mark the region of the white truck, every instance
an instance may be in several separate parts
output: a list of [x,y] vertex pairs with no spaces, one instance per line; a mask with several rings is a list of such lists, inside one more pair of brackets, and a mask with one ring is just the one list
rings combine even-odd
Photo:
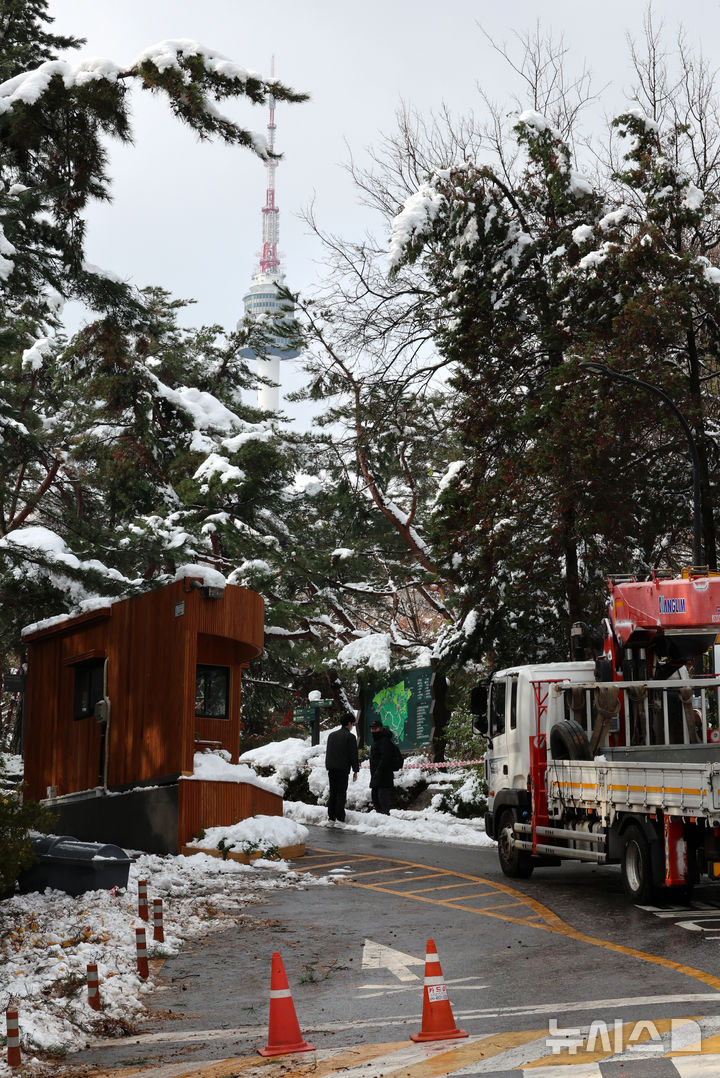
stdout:
[[625,891],[636,902],[647,901],[660,886],[688,890],[703,875],[720,879],[720,732],[718,728],[719,677],[696,674],[702,656],[715,641],[720,623],[720,577],[689,573],[674,581],[658,574],[647,582],[626,581],[610,583],[611,603],[601,644],[585,626],[573,626],[573,661],[519,666],[496,672],[488,686],[479,686],[471,695],[475,729],[488,736],[485,770],[488,787],[487,833],[497,840],[501,868],[508,877],[528,878],[536,865],[556,865],[567,859],[620,864]]

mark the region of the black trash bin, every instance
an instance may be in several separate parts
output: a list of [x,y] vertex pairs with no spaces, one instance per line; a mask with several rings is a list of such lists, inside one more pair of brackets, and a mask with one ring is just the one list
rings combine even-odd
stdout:
[[32,837],[32,844],[38,860],[20,875],[18,885],[21,892],[43,891],[49,887],[76,896],[90,890],[118,888],[126,888],[131,860],[125,851],[116,845],[84,842],[69,836],[36,835]]

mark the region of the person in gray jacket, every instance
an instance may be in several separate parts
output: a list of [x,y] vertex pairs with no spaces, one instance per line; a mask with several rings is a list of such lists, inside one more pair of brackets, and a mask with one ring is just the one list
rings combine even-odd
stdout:
[[341,718],[339,729],[333,731],[328,737],[326,744],[325,766],[328,772],[329,784],[328,817],[331,822],[345,822],[345,805],[350,771],[353,770],[353,781],[357,780],[359,766],[357,740],[352,730],[355,720],[352,714],[346,711]]

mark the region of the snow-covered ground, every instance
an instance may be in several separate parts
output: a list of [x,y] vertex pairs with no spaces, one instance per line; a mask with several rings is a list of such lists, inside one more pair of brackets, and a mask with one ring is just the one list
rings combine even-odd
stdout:
[[[142,1013],[145,999],[155,986],[152,964],[146,983],[137,976],[135,929],[144,925],[137,913],[138,880],[148,880],[148,900],[163,899],[165,943],[152,942],[152,925],[145,925],[150,958],[174,955],[190,940],[229,923],[252,917],[252,906],[261,903],[269,889],[303,886],[332,886],[332,879],[298,875],[291,863],[261,859],[248,866],[202,854],[190,857],[137,854],[132,862],[127,891],[97,890],[75,898],[58,891],[17,895],[0,903],[0,1011],[18,1007],[23,1064],[35,1073],[57,1073],[57,1061],[45,1063],[33,1053],[39,1050],[59,1053],[85,1048],[94,1038],[127,1032]],[[394,810],[388,818],[366,811],[370,802],[367,765],[349,789],[346,829],[354,832],[445,844],[490,845],[479,820],[461,821],[431,806],[420,811]],[[330,827],[324,806],[285,801],[285,819],[265,817],[206,833],[205,844],[216,847],[221,838],[241,849],[246,842],[266,848],[302,842],[307,835],[306,824]],[[311,747],[308,740],[290,739],[246,753],[238,769],[246,777],[250,767],[272,768],[273,774],[259,781],[282,783],[310,766],[309,788],[322,802],[327,794],[327,776],[323,766],[325,746]],[[95,1012],[87,1005],[86,964],[97,962],[103,1011]],[[424,764],[419,756],[396,775],[397,785],[413,785]],[[204,772],[216,770],[231,782],[232,770],[225,760],[203,759]],[[462,773],[432,776],[438,792]],[[0,1078],[11,1075],[4,1050],[0,1059]]]

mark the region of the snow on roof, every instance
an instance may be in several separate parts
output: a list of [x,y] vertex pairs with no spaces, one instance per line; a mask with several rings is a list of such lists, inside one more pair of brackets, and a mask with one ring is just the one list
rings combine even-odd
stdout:
[[188,563],[178,567],[172,580],[177,581],[191,577],[201,579],[204,585],[214,587],[224,587],[228,584],[225,576],[217,570],[206,565],[194,563]]
[[117,597],[113,598],[95,596],[79,603],[75,611],[47,618],[23,627],[21,634],[23,638],[37,632],[54,627],[93,611],[108,608],[116,602],[120,601]]
[[269,781],[259,778],[253,769],[244,764],[231,764],[221,756],[212,752],[194,754],[193,776],[182,776],[180,781],[202,781],[206,780],[235,783],[244,783],[283,797],[283,788]]

